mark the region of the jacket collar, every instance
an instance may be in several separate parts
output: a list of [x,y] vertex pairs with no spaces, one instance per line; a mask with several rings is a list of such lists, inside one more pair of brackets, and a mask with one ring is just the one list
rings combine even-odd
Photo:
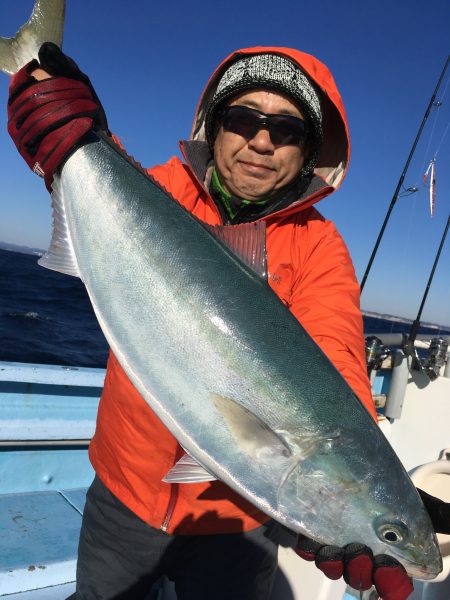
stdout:
[[[258,220],[269,216],[296,212],[302,210],[333,191],[321,177],[314,175],[307,185],[299,186],[298,190],[289,189],[286,194],[282,194],[272,203],[262,206],[248,207],[241,217],[238,222],[245,222]],[[188,165],[199,183],[209,192],[209,172],[213,164],[213,158],[206,142],[197,140],[188,140],[180,143],[181,150]],[[223,218],[227,219],[219,198],[212,197]]]

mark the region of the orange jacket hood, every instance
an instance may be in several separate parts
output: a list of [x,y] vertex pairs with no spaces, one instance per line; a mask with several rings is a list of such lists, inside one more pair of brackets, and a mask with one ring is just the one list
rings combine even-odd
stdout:
[[314,173],[322,178],[326,184],[335,190],[339,187],[346,173],[349,161],[350,149],[350,142],[347,121],[342,100],[330,71],[322,62],[310,55],[294,49],[279,47],[254,47],[235,51],[222,62],[210,78],[200,99],[195,115],[191,135],[191,139],[198,141],[205,141],[205,119],[206,109],[214,94],[221,78],[226,69],[244,55],[268,53],[281,55],[295,63],[315,84],[322,91],[323,141],[321,152]]

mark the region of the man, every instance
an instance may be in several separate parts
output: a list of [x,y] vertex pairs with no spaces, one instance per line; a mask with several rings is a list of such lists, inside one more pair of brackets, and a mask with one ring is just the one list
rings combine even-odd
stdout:
[[[261,220],[265,225],[269,285],[333,362],[375,419],[375,412],[366,371],[358,286],[348,251],[332,223],[325,219],[311,206],[340,186],[348,165],[349,142],[344,109],[332,77],[325,66],[307,54],[283,48],[254,48],[235,52],[221,64],[208,83],[196,111],[191,140],[181,145],[185,161],[175,158],[148,171],[187,210],[208,224],[232,224]],[[175,582],[179,600],[268,600],[276,568],[277,546],[286,531],[222,483],[168,484],[161,480],[182,455],[182,449],[130,383],[114,355],[110,355],[95,433],[89,452],[97,476],[88,493],[80,540],[77,574],[77,599],[144,598],[152,583],[163,573]],[[38,59],[20,71],[11,82],[8,129],[22,155],[33,170],[44,177],[49,190],[54,173],[92,128],[107,130],[105,115],[88,78],[53,45],[45,44]],[[300,536],[297,550],[302,558],[311,559],[331,578],[345,577],[350,586],[366,589],[375,583],[384,600],[405,600],[413,588],[403,568],[390,557],[373,557],[369,549],[358,542],[344,549],[323,547]]]

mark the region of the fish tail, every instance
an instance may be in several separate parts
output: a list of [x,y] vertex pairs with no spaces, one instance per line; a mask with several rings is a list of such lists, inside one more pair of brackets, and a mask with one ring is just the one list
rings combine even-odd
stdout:
[[40,46],[45,42],[52,42],[61,47],[64,27],[65,5],[65,0],[36,0],[30,18],[19,30],[13,38],[0,37],[0,70],[11,76],[31,60],[37,57]]

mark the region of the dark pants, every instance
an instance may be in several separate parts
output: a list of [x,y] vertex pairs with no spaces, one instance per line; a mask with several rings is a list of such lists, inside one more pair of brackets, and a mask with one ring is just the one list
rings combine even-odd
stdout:
[[96,478],[88,491],[80,538],[77,571],[77,600],[144,600],[153,585],[163,574],[175,583],[178,600],[268,600],[276,573],[278,545],[282,536],[286,535],[284,527],[272,521],[252,531],[236,534],[173,536],[151,527],[145,523],[126,507]]

